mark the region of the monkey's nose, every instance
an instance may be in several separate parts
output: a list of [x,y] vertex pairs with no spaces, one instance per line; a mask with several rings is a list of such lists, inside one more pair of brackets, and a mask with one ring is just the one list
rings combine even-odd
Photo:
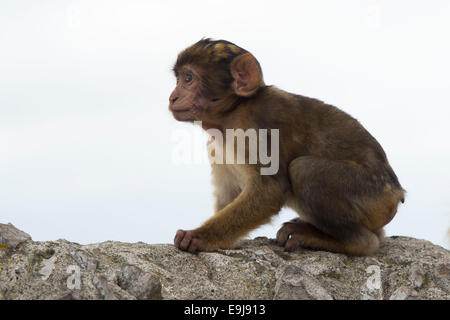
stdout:
[[174,103],[178,98],[178,96],[174,94],[172,94],[169,98],[170,103]]

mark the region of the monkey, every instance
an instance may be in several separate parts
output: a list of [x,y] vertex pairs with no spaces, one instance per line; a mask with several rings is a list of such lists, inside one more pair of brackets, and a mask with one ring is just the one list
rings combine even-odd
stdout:
[[276,236],[275,242],[287,252],[302,249],[322,250],[356,256],[373,255],[378,249],[384,237],[383,227],[393,219],[400,202],[404,202],[405,192],[389,163],[382,147],[360,122],[345,112],[320,100],[284,91],[274,86],[265,84],[260,64],[250,52],[228,41],[204,38],[179,53],[173,68],[176,79],[176,86],[169,98],[169,109],[175,119],[184,122],[201,121],[201,127],[205,130],[215,129],[222,133],[229,129],[255,130],[277,128],[279,133],[278,170],[275,174],[264,175],[258,170],[265,165],[260,162],[239,164],[233,163],[211,164],[215,201],[214,215],[196,229],[176,231],[174,242],[175,247],[192,253],[234,248],[239,240],[244,237],[252,230],[268,222],[284,207],[292,208],[298,214],[297,218],[283,224]]

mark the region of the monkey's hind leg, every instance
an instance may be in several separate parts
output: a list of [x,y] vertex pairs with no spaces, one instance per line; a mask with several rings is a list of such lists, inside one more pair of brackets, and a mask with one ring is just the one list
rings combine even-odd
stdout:
[[302,221],[298,218],[291,221],[284,223],[282,227],[277,234],[277,243],[285,248],[286,251],[292,251],[301,247],[319,250],[324,250],[337,253],[344,253],[357,256],[371,254],[378,249],[380,241],[378,236],[366,229],[361,229],[359,235],[354,237],[352,240],[347,242],[338,240],[323,232],[310,223]]
[[353,255],[369,255],[374,253],[378,248],[383,236],[382,227],[392,219],[397,209],[397,205],[403,196],[403,191],[389,177],[388,171],[382,167],[372,170],[351,161],[338,161],[312,156],[305,156],[293,160],[289,166],[289,175],[291,182],[295,206],[298,210],[303,220],[296,219],[283,225],[277,236],[278,242],[288,250],[293,250],[298,247],[306,247]]

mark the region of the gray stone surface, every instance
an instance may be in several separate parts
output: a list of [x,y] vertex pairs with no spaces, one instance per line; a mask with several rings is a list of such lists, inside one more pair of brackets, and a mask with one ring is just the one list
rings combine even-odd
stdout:
[[123,289],[127,291],[134,296],[139,299],[161,299],[161,283],[158,277],[152,273],[144,272],[139,268],[132,265],[124,264],[120,273],[117,278],[117,284]]
[[8,247],[14,248],[21,243],[31,239],[31,237],[26,233],[18,229],[13,225],[10,223],[6,224],[0,224],[0,246],[3,247],[7,246]]
[[0,247],[0,299],[392,299],[450,299],[450,252],[427,241],[404,237],[387,238],[376,255],[372,257],[353,257],[321,251],[300,250],[292,253],[286,253],[271,240],[264,238],[243,241],[236,249],[194,255],[180,251],[168,244],[123,243],[111,241],[87,245],[81,245],[63,240],[40,242],[33,242],[29,236],[12,226],[1,224],[0,231],[3,243]]

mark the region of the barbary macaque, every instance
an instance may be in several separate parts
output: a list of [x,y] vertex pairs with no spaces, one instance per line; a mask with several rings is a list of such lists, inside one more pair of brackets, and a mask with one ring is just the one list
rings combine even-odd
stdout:
[[[277,243],[288,251],[305,248],[355,255],[370,255],[376,252],[384,236],[383,226],[390,222],[396,213],[399,202],[404,202],[404,191],[388,161],[383,149],[373,136],[354,118],[335,107],[315,99],[290,93],[265,84],[260,64],[252,54],[230,42],[221,40],[202,39],[179,54],[173,69],[178,83],[170,96],[169,108],[176,120],[190,122],[201,121],[202,128],[212,133],[210,156],[216,159],[218,152],[229,161],[244,155],[247,163],[228,161],[212,161],[212,167],[215,201],[215,214],[202,225],[194,230],[177,230],[174,240],[175,247],[192,252],[231,248],[250,231],[268,222],[286,205],[298,213],[299,217],[284,224],[277,234]],[[257,142],[257,149],[247,146],[239,151],[234,144],[236,136],[218,143],[217,132],[228,138],[227,131],[232,129],[244,132],[250,141],[250,130],[266,133],[252,135]],[[261,170],[271,165],[261,160],[262,148],[278,161],[275,169],[268,173]]]

